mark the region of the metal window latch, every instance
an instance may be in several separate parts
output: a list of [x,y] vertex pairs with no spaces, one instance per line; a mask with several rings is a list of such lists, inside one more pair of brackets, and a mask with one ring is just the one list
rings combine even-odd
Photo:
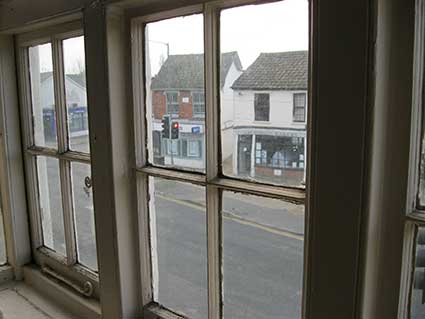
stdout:
[[86,176],[84,180],[85,185],[87,188],[91,188],[92,186],[92,181],[90,176]]

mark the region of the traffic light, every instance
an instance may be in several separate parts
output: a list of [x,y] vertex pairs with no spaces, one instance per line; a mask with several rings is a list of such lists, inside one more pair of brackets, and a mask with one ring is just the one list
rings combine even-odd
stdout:
[[165,138],[170,138],[170,117],[168,116],[164,116],[162,120],[162,137]]
[[425,304],[425,228],[419,228],[417,237],[416,250],[415,270],[414,275],[414,289],[422,290],[422,304]]
[[179,123],[177,122],[172,122],[171,129],[171,139],[178,139],[179,137]]

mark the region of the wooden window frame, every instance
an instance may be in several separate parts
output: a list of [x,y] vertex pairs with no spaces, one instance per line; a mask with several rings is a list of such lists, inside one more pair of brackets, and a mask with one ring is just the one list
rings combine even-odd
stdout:
[[[262,1],[243,0],[230,2],[214,2],[191,6],[140,17],[132,18],[132,65],[139,65],[138,69],[133,69],[133,87],[134,109],[135,139],[136,161],[136,173],[138,181],[138,203],[141,228],[140,232],[144,235],[140,242],[142,267],[141,279],[142,283],[142,303],[145,315],[153,315],[162,318],[185,318],[154,302],[153,291],[153,277],[155,272],[152,268],[151,259],[150,235],[149,202],[149,177],[158,177],[203,186],[206,192],[207,212],[208,308],[208,318],[213,319],[220,319],[222,315],[222,278],[221,269],[222,265],[221,248],[222,243],[221,224],[221,208],[222,194],[224,190],[278,199],[298,204],[304,204],[306,195],[304,188],[287,187],[231,178],[224,175],[221,170],[221,160],[218,156],[221,145],[220,119],[218,98],[220,90],[217,80],[220,76],[218,36],[219,30],[219,12],[224,9],[257,3],[262,3]],[[144,51],[139,49],[144,47],[144,26],[148,23],[174,17],[185,16],[194,14],[204,14],[204,42],[206,125],[209,128],[206,132],[206,171],[203,175],[173,168],[158,167],[149,162],[147,155],[149,151],[146,147],[137,147],[137,145],[147,145],[147,128],[145,115],[147,111],[144,95],[146,93],[138,88],[145,88],[144,70],[145,60]]]
[[[47,271],[51,269],[59,275],[82,287],[92,286],[90,296],[99,299],[99,277],[97,272],[77,263],[77,249],[74,214],[73,209],[73,196],[71,180],[71,166],[73,162],[86,164],[91,166],[91,159],[90,154],[71,150],[69,148],[66,99],[65,94],[63,50],[62,41],[67,39],[84,35],[82,20],[73,21],[17,35],[16,44],[20,101],[21,117],[25,168],[31,231],[33,256],[37,264]],[[35,145],[33,133],[32,108],[29,66],[28,47],[51,42],[52,50],[53,75],[57,136],[57,150]],[[43,236],[41,224],[41,214],[39,206],[38,182],[36,162],[38,156],[58,159],[59,166],[63,213],[66,256],[61,255],[43,245]]]
[[[310,28],[316,31],[310,35],[310,79],[307,120],[311,129],[308,137],[307,180],[307,214],[311,217],[306,225],[304,274],[307,278],[304,282],[303,318],[325,319],[334,317],[353,318],[359,310],[356,289],[359,279],[358,250],[361,227],[364,187],[363,175],[365,139],[367,125],[366,110],[369,102],[368,91],[375,83],[365,84],[365,80],[374,69],[375,65],[369,53],[383,42],[369,37],[374,28],[374,14],[369,1],[351,2],[332,1],[310,1]],[[189,180],[193,183],[206,183],[198,174],[186,174],[183,178],[179,172],[149,167],[140,162],[147,157],[133,158],[133,147],[139,154],[145,152],[140,143],[128,147],[129,136],[143,140],[144,131],[133,131],[133,117],[122,111],[132,103],[129,93],[131,75],[137,79],[143,72],[131,72],[130,67],[141,68],[140,60],[130,65],[130,57],[142,56],[142,51],[131,55],[130,18],[167,10],[179,11],[180,6],[192,3],[202,6],[201,1],[159,1],[152,2],[123,2],[90,2],[85,5],[83,14],[74,11],[49,19],[39,11],[33,16],[43,18],[34,24],[43,27],[83,16],[86,41],[88,94],[91,113],[97,115],[89,118],[93,179],[96,186],[94,199],[96,210],[96,229],[102,297],[102,318],[141,317],[141,300],[149,300],[143,278],[148,273],[150,264],[141,253],[149,241],[145,219],[134,212],[136,206],[143,208],[143,198],[132,198],[136,184],[139,190],[147,185],[133,180],[134,166],[143,167],[144,172],[154,176],[168,173],[175,179]],[[8,205],[7,227],[8,247],[12,247],[18,266],[31,261],[30,248],[24,245],[29,233],[24,231],[27,213],[23,206],[26,194],[19,196],[18,174],[5,183],[12,191],[12,205]],[[10,138],[0,140],[13,155],[8,164],[9,173],[16,170],[16,149],[20,150],[20,141],[12,128],[4,131]],[[9,96],[4,103],[4,96],[0,96],[0,105],[7,111],[2,123],[10,124],[18,105]],[[218,178],[210,181],[210,189],[217,185],[237,190],[241,181]],[[268,185],[249,185],[251,193],[270,196],[271,192]],[[293,198],[293,192],[280,188],[277,198]],[[14,84],[13,77],[7,77],[5,95],[13,91]],[[333,153],[324,150],[338,144],[340,152],[337,162]],[[143,98],[143,93],[133,95],[135,107]],[[10,29],[6,39],[13,42],[13,35],[19,28]],[[5,65],[7,70],[15,64],[11,54]],[[221,1],[217,4],[238,5],[241,1]],[[214,28],[214,20],[209,16],[206,26]],[[23,25],[19,32],[31,29],[34,25]],[[211,35],[208,41],[217,44],[216,35]],[[213,235],[218,223],[213,223],[209,231]],[[335,15],[335,12],[349,12],[350,20],[346,14]],[[339,104],[343,99],[345,104],[344,111]],[[335,251],[338,251],[338,262],[335,264]],[[143,35],[136,32],[137,42]],[[404,40],[409,32],[401,32]],[[140,116],[137,106],[134,117]],[[351,62],[347,65],[347,51]],[[214,252],[212,241],[209,251]],[[328,81],[337,77],[340,81]],[[348,117],[350,121],[339,120]],[[240,189],[245,191],[246,183]],[[211,216],[212,223],[216,216]]]
[[421,165],[421,154],[425,145],[423,141],[425,125],[424,119],[425,111],[425,101],[423,97],[424,89],[425,45],[424,35],[425,33],[425,0],[415,0],[416,9],[415,14],[414,48],[413,59],[412,96],[411,112],[410,135],[410,146],[408,178],[406,201],[403,224],[404,230],[403,247],[398,314],[400,319],[407,319],[411,317],[411,300],[414,281],[416,254],[416,244],[419,227],[425,227],[425,207],[420,203],[419,196]]

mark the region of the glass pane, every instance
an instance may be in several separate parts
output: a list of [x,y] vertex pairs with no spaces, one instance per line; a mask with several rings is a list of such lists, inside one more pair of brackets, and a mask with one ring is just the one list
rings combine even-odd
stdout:
[[84,36],[77,37],[63,40],[64,69],[65,71],[65,87],[68,122],[69,146],[71,150],[89,153],[89,139],[88,116],[85,63],[84,40]]
[[53,148],[57,148],[57,137],[54,88],[53,79],[52,52],[51,43],[34,46],[28,48],[29,58],[30,79],[31,89],[34,143],[38,146]]
[[59,173],[59,162],[57,159],[48,157],[38,156],[37,159],[38,181],[39,201],[42,224],[44,246],[54,250],[62,255],[66,255],[62,202],[61,187]]
[[196,156],[185,156],[187,150],[181,150],[182,140],[195,139],[201,142],[200,150],[205,150],[205,111],[203,94],[204,88],[203,18],[201,14],[175,18],[147,24],[145,29],[146,37],[146,54],[147,58],[146,69],[146,97],[147,109],[149,162],[159,166],[166,166],[185,170],[205,172],[205,152],[203,151]]
[[[223,10],[220,17],[221,79],[220,102],[221,114],[222,170],[225,175],[269,183],[290,186],[304,186],[305,181],[306,123],[300,123],[294,110],[294,94],[307,93],[308,63],[308,0],[286,0],[274,3],[244,6]],[[276,29],[280,35],[276,38]]]
[[71,163],[72,179],[72,186],[75,223],[77,247],[78,261],[82,264],[94,270],[98,270],[97,261],[94,216],[93,198],[90,165],[78,163]]
[[0,265],[2,265],[6,263],[7,261],[5,238],[4,228],[3,211],[3,206],[1,200],[1,196],[0,199]]
[[414,284],[412,288],[411,301],[410,305],[411,307],[411,319],[421,319],[425,318],[425,228],[421,227],[418,230],[418,235],[416,245],[416,260],[415,258]]
[[304,208],[304,206],[287,203],[282,201],[255,196],[224,192],[222,217],[223,225],[223,308],[224,318],[241,319],[268,319],[275,318],[290,319],[301,318],[302,277],[303,273]]
[[168,308],[194,319],[207,318],[207,262],[206,229],[205,188],[179,182],[150,177],[149,184],[151,192],[150,210],[151,230],[152,237],[151,241],[153,257],[154,300]]

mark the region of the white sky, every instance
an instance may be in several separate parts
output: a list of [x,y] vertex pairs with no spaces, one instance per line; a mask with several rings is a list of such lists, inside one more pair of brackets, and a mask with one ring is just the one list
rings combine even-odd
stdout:
[[[308,50],[308,0],[286,0],[280,2],[258,5],[252,5],[222,10],[220,21],[221,47],[221,52],[237,51],[245,70],[262,52],[277,52],[303,50]],[[148,35],[152,76],[158,72],[160,64],[160,56],[166,58],[166,45],[155,41],[169,43],[170,54],[203,53],[203,18],[200,14],[150,23],[148,27]]]
[[[308,50],[308,0],[285,0],[279,2],[266,4],[245,6],[224,10],[221,14],[221,52],[237,51],[245,70],[258,56],[262,52],[277,52],[301,50]],[[149,23],[148,34],[152,76],[159,71],[161,57],[166,58],[166,47],[165,42],[169,44],[170,54],[203,53],[203,16],[200,14]],[[82,37],[64,40],[65,73],[76,73],[78,61],[84,62],[84,41]],[[40,57],[41,67],[43,72],[52,70],[50,46],[43,44],[40,48]],[[157,43],[153,41],[158,41],[164,43]]]
[[[85,67],[84,41],[83,36],[79,37],[67,39],[63,41],[63,50],[65,69],[65,73],[78,73],[80,66]],[[44,72],[52,71],[52,51],[50,43],[37,46],[39,47],[39,55],[41,71]]]

